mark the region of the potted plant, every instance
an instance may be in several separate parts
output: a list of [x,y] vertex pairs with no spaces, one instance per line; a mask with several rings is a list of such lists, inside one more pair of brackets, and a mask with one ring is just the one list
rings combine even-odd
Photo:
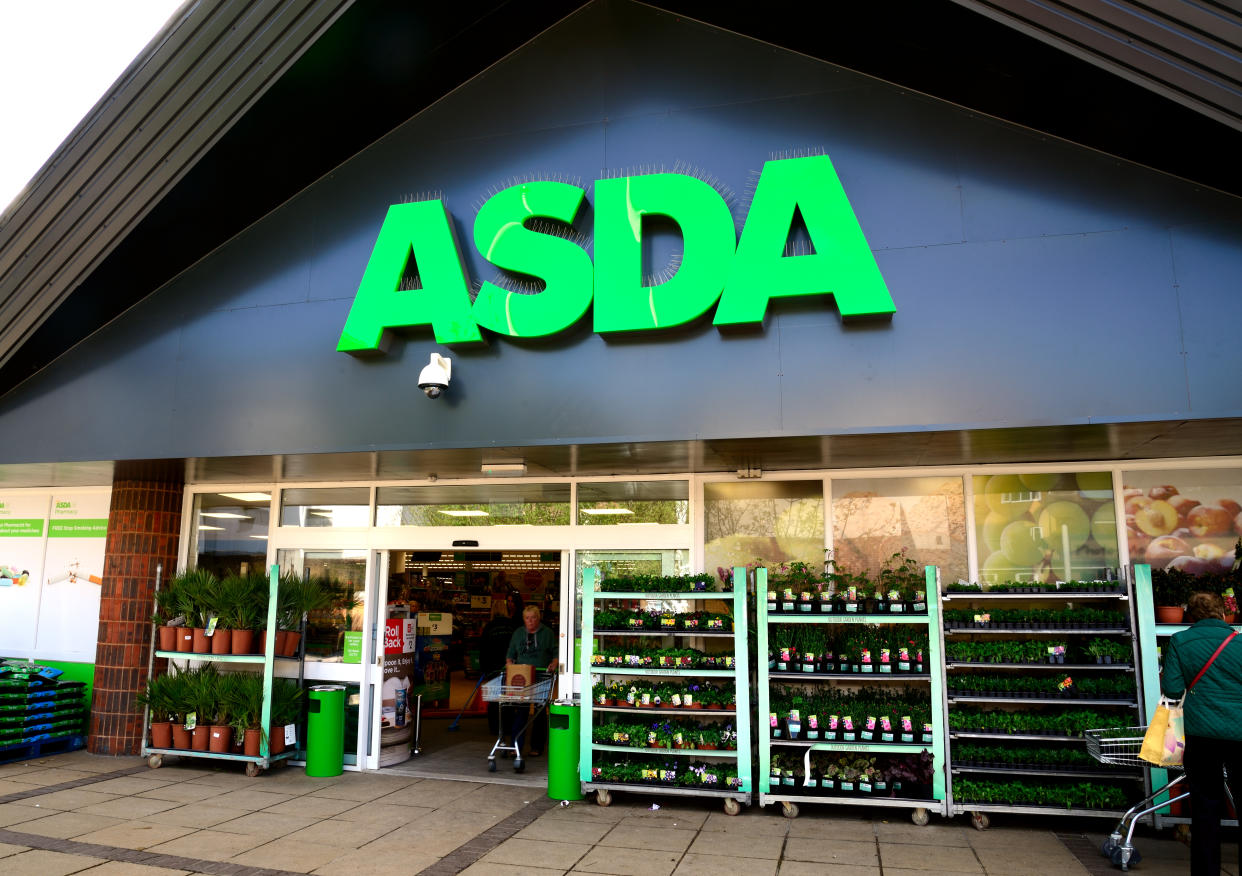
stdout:
[[1157,623],[1180,624],[1183,618],[1183,607],[1193,588],[1193,577],[1180,569],[1166,569],[1152,569],[1152,589]]
[[209,750],[213,753],[228,753],[233,734],[231,728],[233,711],[244,676],[230,672],[218,674],[213,685],[213,706],[209,730]]
[[249,655],[261,652],[258,646],[258,632],[266,627],[266,592],[268,588],[267,579],[261,576],[251,575],[239,579],[238,589],[228,614],[229,625],[232,629],[232,653],[236,655]]
[[210,742],[210,728],[214,721],[216,706],[216,686],[219,676],[214,664],[207,664],[200,668],[187,673],[188,696],[193,708],[192,749],[198,751],[208,751]]
[[150,715],[151,744],[153,748],[168,749],[173,748],[173,723],[171,717],[176,708],[174,700],[173,676],[157,676],[148,679],[145,689],[137,697],[138,704],[148,707]]
[[230,575],[215,582],[208,593],[209,615],[206,623],[210,624],[210,616],[215,615],[216,623],[210,637],[211,653],[217,655],[233,654],[232,645],[233,632],[236,627],[236,608],[241,601],[249,597],[249,588],[244,578],[238,575]]
[[178,613],[184,620],[185,625],[178,637],[176,650],[180,652],[209,653],[210,643],[205,634],[204,619],[204,600],[206,593],[215,583],[215,576],[207,570],[193,569],[182,573],[170,581],[170,589],[176,594],[174,603]]
[[158,650],[171,652],[177,650],[177,640],[179,627],[168,623],[176,618],[177,612],[176,594],[169,585],[155,593],[155,608],[151,619],[153,624],[157,627],[158,641]]
[[235,686],[228,691],[230,723],[236,737],[243,739],[243,753],[249,757],[261,757],[261,746],[266,734],[261,725],[263,698],[263,682],[261,676],[254,674],[238,674]]
[[269,746],[271,754],[279,754],[285,750],[285,727],[299,722],[302,711],[302,690],[294,680],[283,679],[273,679],[272,685],[270,713],[271,717],[271,725],[269,729]]

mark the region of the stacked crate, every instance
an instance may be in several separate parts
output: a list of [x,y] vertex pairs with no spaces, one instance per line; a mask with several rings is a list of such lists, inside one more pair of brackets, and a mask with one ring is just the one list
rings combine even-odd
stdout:
[[58,670],[26,662],[0,664],[0,763],[83,747],[90,713],[85,700],[85,686],[84,682],[60,681]]

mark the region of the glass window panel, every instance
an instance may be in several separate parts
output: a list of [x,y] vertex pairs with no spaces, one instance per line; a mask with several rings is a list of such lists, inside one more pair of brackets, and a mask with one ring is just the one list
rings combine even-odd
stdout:
[[366,579],[366,551],[324,551],[280,550],[277,554],[277,561],[283,572],[293,572],[299,575],[323,579],[332,597],[332,603],[328,608],[310,613],[307,620],[306,649],[306,660],[316,662],[342,662],[344,650],[344,633],[348,631],[361,631]]
[[964,485],[961,477],[907,477],[832,480],[833,556],[842,568],[875,576],[893,554],[903,551],[920,565],[935,565],[940,567],[943,580],[952,581],[968,575]]
[[804,481],[736,482],[708,483],[704,485],[705,547],[705,569],[711,572],[757,562],[769,567],[786,562],[806,562],[818,568],[823,563],[825,543],[823,482],[817,479]]
[[369,505],[370,499],[368,487],[349,487],[345,488],[304,488],[284,489],[281,493],[281,516],[280,525],[302,527],[369,527]]
[[195,495],[193,505],[193,547],[190,553],[194,567],[209,570],[220,578],[235,573],[245,574],[250,571],[262,571],[266,563],[271,495],[262,491],[224,494],[206,493]]
[[1176,568],[1197,575],[1227,571],[1233,566],[1235,544],[1242,533],[1242,468],[1136,471],[1123,473],[1126,534],[1131,562],[1149,564],[1155,568]]
[[985,582],[1080,580],[1111,579],[1119,563],[1111,476],[1110,472],[1040,473],[983,475],[974,477],[975,517],[980,578]]
[[575,661],[574,672],[580,671],[582,619],[583,572],[587,568],[595,568],[598,581],[606,577],[649,575],[673,576],[690,574],[690,551],[683,549],[667,549],[663,550],[634,550],[578,551],[576,555],[574,623]]
[[570,525],[570,484],[515,483],[422,487],[380,487],[377,491],[376,526],[479,526],[504,525]]
[[635,482],[616,482],[582,483],[578,484],[578,507],[577,524],[582,525],[650,524],[685,524],[689,522],[689,481],[639,481]]

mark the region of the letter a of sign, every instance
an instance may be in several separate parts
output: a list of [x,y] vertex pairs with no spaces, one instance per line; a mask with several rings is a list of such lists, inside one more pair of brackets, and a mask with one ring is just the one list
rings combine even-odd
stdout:
[[[827,155],[766,162],[713,323],[719,327],[762,323],[769,298],[832,293],[842,317],[893,314],[896,309],[850,204]],[[783,255],[796,208],[800,209],[816,253],[789,257]]]
[[[478,327],[472,317],[469,293],[450,219],[440,199],[390,206],[338,343],[337,350],[359,355],[383,352],[387,348],[390,330],[431,326],[438,343],[447,345],[483,341]],[[422,289],[400,291],[399,286],[412,254],[416,257]]]

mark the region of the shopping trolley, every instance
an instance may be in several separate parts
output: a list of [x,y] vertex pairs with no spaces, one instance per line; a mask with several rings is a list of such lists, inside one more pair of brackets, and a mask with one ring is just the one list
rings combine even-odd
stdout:
[[497,751],[512,751],[514,755],[514,771],[523,772],[525,763],[517,738],[526,734],[550,703],[555,679],[551,673],[537,671],[535,681],[529,685],[505,685],[505,671],[501,670],[482,684],[481,688],[483,701],[532,707],[528,721],[519,733],[515,733],[512,744],[503,744],[507,729],[505,710],[502,705],[499,732],[496,741],[488,755],[488,770],[493,772],[497,770],[496,755]]
[[[1189,791],[1177,787],[1186,779],[1183,772],[1126,811],[1113,831],[1101,846],[1101,854],[1124,871],[1141,860],[1141,853],[1131,843],[1137,821],[1173,803],[1189,798]],[[1119,765],[1148,767],[1152,765],[1139,757],[1147,727],[1142,725],[1122,728],[1087,730],[1084,734],[1089,754],[1101,763]],[[1159,803],[1153,803],[1156,797],[1168,793],[1168,799]],[[1231,806],[1234,800],[1227,784],[1225,790]],[[1163,767],[1167,770],[1180,770],[1180,767]]]

